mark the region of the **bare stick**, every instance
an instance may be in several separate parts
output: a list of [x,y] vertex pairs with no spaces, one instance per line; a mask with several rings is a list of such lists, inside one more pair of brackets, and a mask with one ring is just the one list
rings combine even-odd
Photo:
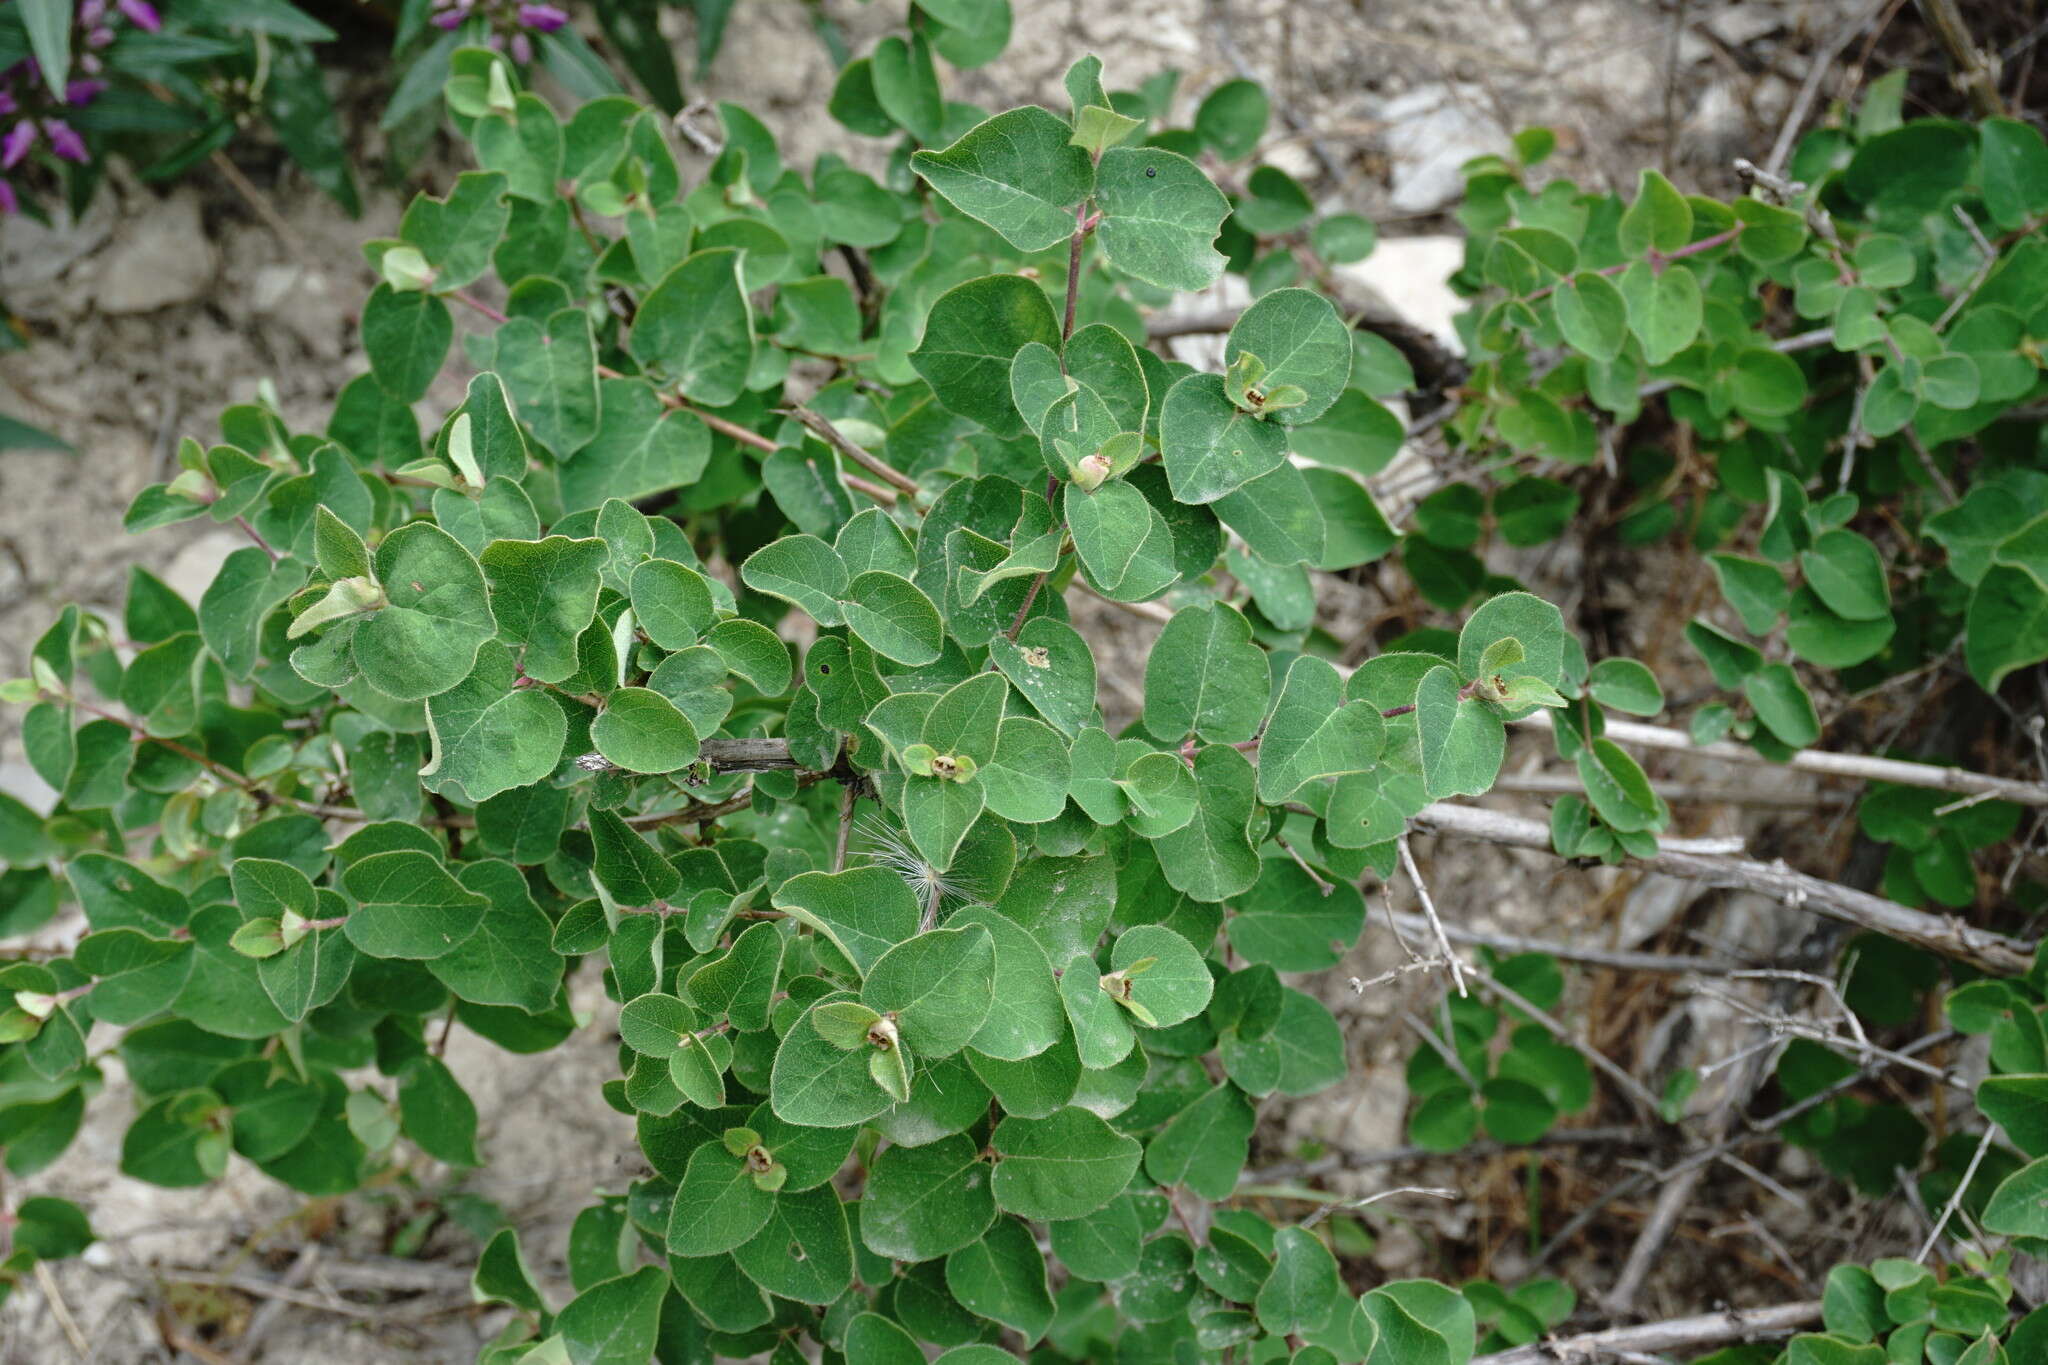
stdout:
[[1447,965],[1446,959],[1434,956],[1426,957],[1412,956],[1410,960],[1371,979],[1364,979],[1354,976],[1349,979],[1349,985],[1354,994],[1362,996],[1365,992],[1413,973],[1434,971]]
[[1811,1212],[1811,1205],[1806,1198],[1757,1168],[1730,1153],[1724,1153],[1718,1159],[1721,1164],[1736,1171],[1783,1201],[1805,1212]]
[[1943,1230],[1956,1213],[1993,1139],[1998,1126],[1994,1123],[1986,1128],[1956,1189],[1916,1255],[1916,1261],[1924,1264],[1939,1241]]
[[847,437],[826,417],[798,403],[785,410],[801,424],[822,438],[836,451],[892,486],[913,497],[920,491],[917,482],[864,449]]
[[1048,576],[1047,572],[1041,571],[1033,579],[1024,598],[1005,632],[1005,638],[1014,643],[1039,593],[1043,588]]
[[1286,1161],[1248,1170],[1242,1175],[1240,1185],[1319,1177],[1339,1170],[1358,1170],[1413,1161],[1461,1160],[1476,1161],[1537,1149],[1585,1147],[1643,1147],[1653,1142],[1650,1132],[1641,1126],[1576,1129],[1553,1129],[1532,1143],[1511,1145],[1489,1140],[1476,1140],[1450,1153],[1414,1145],[1392,1148],[1361,1150],[1340,1149],[1310,1161]]
[[[1869,1079],[1873,1074],[1891,1064],[1891,1057],[1873,1058],[1854,1073],[1760,1120],[1743,1120],[1748,1132],[1719,1140],[1690,1154],[1657,1175],[1657,1179],[1668,1179],[1713,1161],[1749,1141],[1771,1134],[1802,1115]],[[1897,1056],[1911,1056],[1952,1040],[1957,1036],[1953,1030],[1942,1030],[1919,1038],[1898,1051]]]
[[1764,169],[1774,175],[1783,171],[1802,127],[1817,98],[1821,82],[1834,67],[1837,59],[1887,0],[1871,0],[1845,23],[1824,47],[1814,53],[1805,79],[1764,164]]
[[[284,1313],[285,1306],[282,1300],[268,1298],[256,1308],[237,1345],[236,1359],[247,1363],[258,1359],[263,1342],[276,1326]],[[320,1243],[308,1242],[301,1249],[291,1265],[280,1278],[279,1286],[289,1289],[297,1289],[311,1276],[320,1258],[322,1248]]]
[[841,808],[837,833],[832,870],[835,874],[845,869],[856,802],[855,784],[849,783],[843,786]]
[[1611,1312],[1624,1313],[1632,1311],[1636,1297],[1680,1219],[1692,1202],[1695,1188],[1705,1172],[1703,1166],[1681,1174],[1663,1183],[1658,1190],[1649,1215],[1631,1249],[1615,1282],[1602,1300]]
[[[2032,963],[2030,946],[2009,937],[1969,926],[1955,917],[1927,914],[1861,891],[1800,873],[1778,862],[1768,864],[1745,858],[1683,852],[1661,844],[1659,854],[1638,864],[1652,870],[1709,885],[1745,890],[1861,928],[1870,929],[2001,975],[2022,975]],[[1412,818],[1413,829],[1547,851],[1552,847],[1548,824],[1475,807],[1436,802]]]
[[39,1259],[35,1262],[36,1279],[52,1312],[69,1343],[83,1362],[90,1362],[94,1359],[90,1344],[70,1311],[47,1261]]
[[1519,1010],[1561,1043],[1577,1052],[1593,1066],[1614,1081],[1635,1105],[1648,1116],[1657,1116],[1659,1107],[1657,1099],[1632,1075],[1598,1050],[1573,1034],[1555,1019],[1514,990],[1478,968],[1468,964],[1465,968],[1484,988]]
[[893,507],[898,503],[898,495],[892,490],[855,475],[841,474],[842,481],[850,490],[859,492],[882,506]]
[[[1836,806],[1846,804],[1849,798],[1843,792],[1818,790],[1773,792],[1734,786],[1712,786],[1682,783],[1653,783],[1655,792],[1669,803],[1731,806],[1745,808],[1811,811],[1817,806]],[[1584,782],[1574,773],[1509,774],[1503,772],[1495,781],[1494,791],[1534,794],[1583,794]],[[1963,799],[1973,801],[1991,799],[1988,795]]]
[[1086,204],[1077,207],[1075,229],[1070,238],[1068,267],[1061,335],[1062,348],[1061,369],[1065,372],[1064,346],[1073,333],[1076,316],[1082,255],[1088,229],[1086,225]]
[[723,773],[756,772],[796,769],[802,766],[790,755],[787,739],[778,738],[759,738],[707,739],[700,745],[700,759],[710,764],[714,771]]
[[[692,413],[710,429],[721,433],[741,444],[769,453],[774,452],[778,447],[775,441],[723,417],[696,408],[678,400],[681,410]],[[605,375],[604,367],[600,367],[600,377],[620,377]]]
[[[1979,793],[2033,807],[2048,807],[2048,784],[2019,781],[1934,764],[1808,749],[1797,751],[1785,766],[1799,771],[1973,794]],[[1716,760],[1757,764],[1774,762],[1746,746],[1725,742],[1698,746],[1684,730],[1609,719],[1604,736],[1626,746],[1670,750]],[[1548,713],[1540,710],[1520,723],[1532,728],[1551,729],[1554,725]]]
[[244,517],[238,515],[233,520],[235,525],[245,533],[268,557],[273,564],[279,562],[280,555]]
[[1430,927],[1435,937],[1441,954],[1449,967],[1453,982],[1461,998],[1468,994],[1463,977],[1464,970],[1451,946],[1433,901],[1413,857],[1405,833],[1396,840],[1402,866],[1414,884]]
[[2008,112],[1998,92],[1998,60],[1977,45],[1954,0],[1918,0],[1918,7],[1944,48],[1953,67],[1955,84],[1967,95],[1977,116],[1981,118],[2001,117]]
[[1455,1189],[1435,1187],[1402,1187],[1383,1191],[1354,1200],[1338,1201],[1321,1205],[1297,1224],[1305,1231],[1338,1210],[1362,1208],[1391,1197],[1413,1194],[1445,1199],[1459,1199],[1462,1193]]
[[1755,1310],[1729,1310],[1694,1317],[1552,1338],[1536,1343],[1474,1358],[1470,1365],[1557,1365],[1561,1362],[1590,1362],[1627,1353],[1650,1353],[1780,1337],[1820,1321],[1822,1304],[1814,1300]]
[[1322,896],[1327,897],[1335,891],[1335,885],[1319,875],[1285,839],[1276,834],[1274,838],[1279,847],[1288,854],[1302,872],[1307,875]]
[[1423,1020],[1411,1011],[1403,1011],[1401,1018],[1439,1057],[1454,1074],[1476,1093],[1480,1088],[1479,1084],[1454,1049]]
[[[1693,957],[1593,948],[1502,933],[1483,932],[1456,925],[1445,925],[1445,933],[1453,942],[1491,948],[1510,954],[1534,952],[1593,966],[1670,975],[1728,976],[1744,970],[1743,964]],[[1392,911],[1397,929],[1420,933],[1429,931],[1423,917]]]
[[1556,1253],[1612,1203],[1635,1193],[1651,1180],[1649,1171],[1637,1171],[1621,1181],[1607,1185],[1541,1246],[1530,1263],[1531,1274],[1544,1267]]

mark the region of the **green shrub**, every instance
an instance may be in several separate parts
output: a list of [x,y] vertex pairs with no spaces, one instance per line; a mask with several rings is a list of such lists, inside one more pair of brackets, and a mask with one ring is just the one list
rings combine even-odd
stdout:
[[[1489,570],[1479,549],[1545,543],[1578,525],[1578,467],[1656,400],[1685,438],[1614,453],[1632,489],[1620,536],[1708,551],[1729,609],[1687,627],[1717,690],[1692,711],[1692,734],[1791,761],[1823,734],[1811,688],[1862,689],[1960,649],[1985,689],[2048,656],[2038,415],[2048,146],[2020,123],[1901,122],[1881,107],[1807,139],[1782,182],[1726,205],[1645,174],[1632,201],[1531,176],[1548,138],[1469,167],[1468,375],[1434,414],[1460,457],[1396,529],[1367,488],[1409,434],[1383,400],[1414,387],[1405,359],[1330,303],[1331,268],[1371,250],[1372,230],[1265,165],[1238,179],[1269,118],[1255,85],[1211,91],[1189,130],[1166,125],[1172,81],[1110,94],[1092,57],[1068,73],[1069,113],[946,103],[922,31],[845,68],[832,113],[898,147],[880,181],[828,155],[804,177],[751,115],[723,105],[724,147],[701,184],[685,183],[656,113],[613,95],[559,116],[487,48],[452,51],[446,110],[480,163],[367,250],[382,279],[361,313],[369,371],[347,384],[324,433],[294,432],[264,404],[236,406],[129,510],[130,531],[207,518],[248,532],[195,607],[139,569],[118,622],[67,607],[12,685],[30,761],[62,799],[48,817],[0,800],[8,935],[35,931],[75,899],[88,931],[58,954],[1,967],[0,1144],[18,1176],[63,1152],[116,1052],[138,1093],[121,1169],[160,1186],[204,1185],[236,1155],[308,1196],[480,1162],[476,1111],[437,1046],[450,1019],[513,1053],[545,1052],[577,1030],[568,985],[582,969],[618,1003],[619,1070],[601,1100],[635,1120],[649,1175],[594,1200],[569,1255],[575,1298],[548,1304],[507,1228],[483,1248],[475,1292],[514,1311],[487,1360],[621,1362],[826,1349],[851,1362],[1098,1358],[1446,1362],[1535,1340],[1572,1312],[1560,1284],[1346,1287],[1326,1207],[1292,1220],[1301,1191],[1238,1199],[1260,1113],[1344,1080],[1350,1049],[1312,984],[1364,931],[1361,879],[1413,873],[1405,830],[1445,829],[1499,778],[1509,727],[1542,717],[1585,788],[1555,803],[1548,846],[1572,859],[1662,859],[1671,810],[1607,719],[1661,713],[1666,691],[1641,662],[1592,656],[1556,606]],[[1997,1359],[2013,1310],[2007,1258],[2041,1239],[2042,972],[2015,941],[1932,915],[2039,789],[1925,765],[1891,764],[1862,821],[1901,852],[1889,902],[1780,881],[1774,893],[1914,946],[1857,958],[1859,1004],[1935,988],[1929,945],[1972,965],[1949,1005],[1958,1028],[1994,1037],[1983,1112],[2006,1133],[1938,1154],[1925,1193],[2012,1244],[1971,1250],[1939,1289],[1915,1261],[1843,1268],[1789,1361]],[[1587,1055],[1550,1017],[1566,985],[1553,956],[1454,958],[1445,1033],[1410,1064],[1418,1144],[1529,1143],[1595,1098]],[[1394,558],[1438,617],[1347,670],[1317,618],[1314,579]],[[1859,1184],[1895,1182],[1840,1138],[1870,1116],[1837,1086],[1859,1066],[1810,1041],[1779,1065],[1802,1127]],[[1106,728],[1090,641],[1068,618],[1089,597],[1157,618],[1137,720]],[[1252,283],[1212,374],[1148,347],[1147,314],[1233,270]],[[19,1208],[12,1274],[91,1240],[78,1209],[36,1199]],[[416,405],[443,396],[460,314],[466,392],[424,431]],[[1621,1072],[1647,1122],[1673,1118],[1690,1078],[1657,1101]],[[1725,857],[1694,876],[1763,879],[1772,869]],[[1918,1171],[1926,1137],[1890,1126]]]

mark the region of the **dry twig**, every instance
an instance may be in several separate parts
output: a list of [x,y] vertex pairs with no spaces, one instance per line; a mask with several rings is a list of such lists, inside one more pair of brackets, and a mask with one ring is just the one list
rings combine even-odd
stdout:
[[1756,1310],[1729,1310],[1687,1318],[1578,1334],[1477,1357],[1470,1365],[1582,1365],[1628,1353],[1648,1353],[1775,1338],[1819,1322],[1822,1305],[1816,1300]]

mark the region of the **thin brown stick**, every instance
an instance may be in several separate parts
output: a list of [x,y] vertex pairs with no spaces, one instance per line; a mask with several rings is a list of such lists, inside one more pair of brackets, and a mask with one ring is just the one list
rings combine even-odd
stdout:
[[[1074,330],[1079,288],[1081,259],[1087,232],[1085,224],[1086,203],[1076,209],[1076,224],[1070,243],[1061,337],[1062,349]],[[1061,368],[1065,372],[1065,359],[1062,353]]]
[[898,503],[898,495],[893,491],[852,474],[841,474],[842,481],[849,489],[861,493],[882,506],[893,507]]
[[[1743,1121],[1747,1130],[1696,1149],[1664,1170],[1637,1172],[1605,1188],[1544,1244],[1532,1261],[1531,1272],[1542,1267],[1582,1229],[1590,1224],[1613,1201],[1630,1196],[1654,1180],[1667,1182],[1713,1162],[1740,1146],[1769,1135],[1802,1115],[1870,1079],[1872,1075],[1890,1064],[1888,1059],[1874,1059],[1854,1073],[1762,1119]],[[1901,1048],[1898,1055],[1913,1056],[1956,1038],[1954,1030],[1943,1030],[1925,1036]]]
[[[2003,975],[2024,974],[2033,959],[2029,946],[2007,936],[1969,926],[1954,917],[1936,916],[1799,872],[1779,863],[1768,864],[1715,852],[1694,852],[1674,840],[1661,842],[1658,856],[1640,862],[1649,869],[1707,884],[1749,890],[1786,904],[1888,935]],[[1476,807],[1437,802],[1425,808],[1411,822],[1415,830],[1549,851],[1552,845],[1547,824]],[[717,771],[806,770],[790,756],[786,740],[775,738],[705,741],[701,756]],[[719,805],[629,819],[637,826],[705,820],[745,807],[752,797],[745,792]],[[1447,933],[1439,942],[1446,959],[1455,964]],[[1422,883],[1410,853],[1405,861],[1420,890]],[[1434,915],[1434,905],[1423,891],[1425,912]],[[813,781],[827,776],[805,771]]]
[[1276,834],[1274,838],[1277,845],[1286,853],[1317,888],[1320,894],[1325,897],[1333,894],[1336,886],[1318,873],[1286,839]]
[[91,1362],[94,1358],[90,1343],[81,1330],[59,1287],[47,1261],[38,1259],[34,1267],[36,1280],[53,1315],[81,1362]]
[[681,403],[681,410],[690,412],[708,427],[742,444],[761,451],[771,453],[778,448],[776,442],[769,438],[727,419],[705,411],[687,403]]
[[920,490],[916,481],[864,449],[847,437],[826,417],[800,404],[794,404],[783,410],[830,445],[834,450],[885,482],[914,498]]
[[836,873],[845,869],[856,802],[855,786],[849,783],[843,786],[841,804],[832,869]]
[[1998,91],[1999,75],[1997,58],[1977,44],[1954,0],[1918,0],[1918,7],[1944,49],[1954,70],[1954,81],[1969,99],[1974,113],[1981,118],[2003,117],[2008,111]]
[[1041,571],[1032,579],[1025,597],[1018,608],[1004,634],[1006,639],[1014,643],[1048,577],[1048,572]]
[[[327,267],[330,257],[312,251],[306,241],[276,209],[224,151],[217,149],[210,154],[209,161],[250,209],[256,213],[280,240],[302,269],[314,274]],[[170,102],[168,91],[159,96]],[[152,88],[162,92],[162,87],[152,83]]]
[[245,517],[239,515],[233,518],[234,524],[246,534],[268,557],[273,564],[279,563],[281,556],[254,527]]

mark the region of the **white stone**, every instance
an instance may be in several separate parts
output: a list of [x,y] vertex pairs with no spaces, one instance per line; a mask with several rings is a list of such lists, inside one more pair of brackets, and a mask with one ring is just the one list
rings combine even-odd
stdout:
[[23,213],[0,216],[0,279],[7,280],[9,308],[22,316],[39,320],[63,317],[75,312],[79,302],[61,280],[73,265],[102,246],[112,234],[118,216],[115,193],[105,192],[96,195],[83,218],[75,221],[60,207],[55,207],[48,226]]
[[0,791],[19,800],[38,812],[47,812],[55,806],[57,794],[32,767],[23,762],[0,762]]
[[1475,156],[1508,150],[1509,140],[1496,124],[1476,111],[1474,99],[1449,86],[1432,86],[1414,90],[1386,104],[1379,116],[1389,127],[1385,147],[1393,167],[1389,195],[1390,208],[1397,214],[1428,213],[1455,201],[1464,191],[1460,166]]
[[1339,278],[1367,291],[1405,321],[1430,333],[1452,350],[1462,351],[1452,320],[1469,305],[1449,288],[1448,280],[1464,262],[1464,240],[1451,235],[1421,235],[1380,239],[1372,254],[1363,261],[1335,268]]
[[232,530],[217,530],[195,539],[183,546],[162,573],[163,581],[187,601],[196,606],[217,575],[226,558],[235,550],[250,543],[242,534]]
[[133,207],[102,259],[93,301],[99,311],[110,314],[142,313],[200,299],[212,284],[217,264],[214,248],[206,238],[196,191],[182,190],[160,201],[140,200]]

